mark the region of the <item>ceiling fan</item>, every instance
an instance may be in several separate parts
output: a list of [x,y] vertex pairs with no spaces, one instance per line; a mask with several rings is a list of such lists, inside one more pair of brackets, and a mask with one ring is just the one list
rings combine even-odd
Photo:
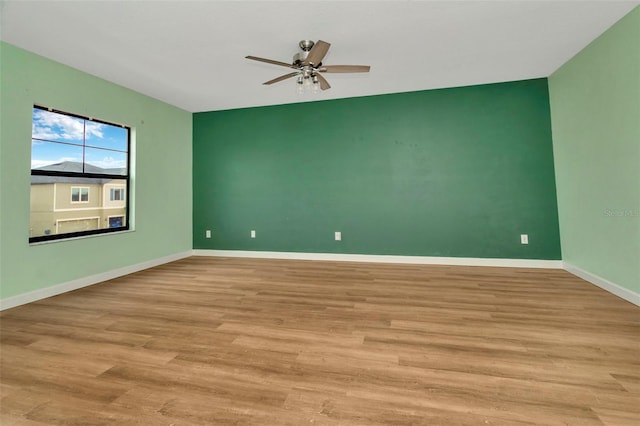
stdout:
[[289,63],[252,56],[246,56],[247,59],[268,63],[296,70],[263,83],[265,85],[269,85],[297,76],[298,89],[302,88],[306,85],[313,83],[313,87],[317,90],[318,85],[322,90],[326,90],[331,87],[327,81],[321,73],[346,73],[369,72],[371,66],[365,65],[323,65],[322,62],[330,47],[330,43],[320,40],[316,42],[309,40],[303,40],[299,42],[300,52],[293,56],[293,62]]

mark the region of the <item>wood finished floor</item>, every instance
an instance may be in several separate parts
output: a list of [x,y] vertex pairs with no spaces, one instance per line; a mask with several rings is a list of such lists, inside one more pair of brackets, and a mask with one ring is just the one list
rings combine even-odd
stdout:
[[513,424],[640,425],[640,309],[561,270],[398,265],[193,257],[6,311],[1,314],[1,376],[0,425],[78,424],[207,425],[508,425]]

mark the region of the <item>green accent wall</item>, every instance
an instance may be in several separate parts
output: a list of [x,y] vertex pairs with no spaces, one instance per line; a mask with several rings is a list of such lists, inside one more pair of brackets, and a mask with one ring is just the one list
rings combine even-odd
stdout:
[[[560,251],[547,79],[540,79],[497,84],[193,114],[194,249],[214,249],[533,259],[560,259]],[[520,233],[529,235],[529,245],[520,244]],[[334,242],[334,231],[342,231],[343,242]],[[212,239],[205,238],[206,229],[212,230]],[[258,238],[250,239],[251,230],[255,228]]]
[[[191,250],[192,217],[191,206],[192,117],[190,113],[122,87],[1,42],[0,47],[1,74],[0,127],[0,297],[5,298],[170,255]],[[133,171],[134,206],[133,217],[135,231],[38,245],[29,245],[30,165],[32,110],[34,103],[131,126],[135,135],[135,167]]]
[[599,276],[636,293],[640,292],[640,8],[637,7],[549,77],[553,135],[563,260],[586,271]]

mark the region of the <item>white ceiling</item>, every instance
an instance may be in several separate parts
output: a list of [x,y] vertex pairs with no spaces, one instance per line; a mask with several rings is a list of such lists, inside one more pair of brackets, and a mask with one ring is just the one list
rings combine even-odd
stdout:
[[[546,77],[635,7],[640,1],[295,1],[284,2],[264,1],[10,1],[2,1],[1,37],[4,41],[193,112],[311,101]],[[296,52],[299,39],[320,39],[333,44],[323,64],[369,64],[372,68],[369,74],[325,74],[333,88],[316,95],[296,95],[294,78],[268,87],[260,84],[290,71],[286,68],[248,60],[243,56],[252,55],[288,62]]]

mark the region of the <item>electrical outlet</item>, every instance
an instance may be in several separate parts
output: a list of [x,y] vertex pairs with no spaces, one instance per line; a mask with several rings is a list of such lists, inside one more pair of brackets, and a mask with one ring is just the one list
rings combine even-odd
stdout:
[[206,230],[205,236],[207,237],[205,238],[211,238],[211,230]]
[[256,238],[256,232],[255,230],[251,230],[250,234],[251,238]]
[[520,239],[521,237],[521,244],[528,244],[528,234],[521,234]]
[[341,237],[341,233],[340,231],[336,231],[334,235],[335,239],[335,241],[341,241],[342,235]]

